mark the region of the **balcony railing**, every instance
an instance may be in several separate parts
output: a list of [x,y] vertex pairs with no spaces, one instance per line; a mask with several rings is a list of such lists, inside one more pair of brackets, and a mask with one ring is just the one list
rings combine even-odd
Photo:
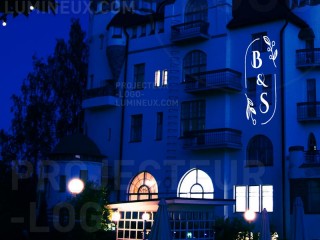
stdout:
[[299,68],[319,67],[320,67],[320,48],[314,48],[312,49],[306,49],[296,50],[296,67]]
[[205,21],[199,20],[200,21],[189,22],[176,25],[172,26],[171,39],[174,42],[183,42],[191,40],[193,41],[196,40],[205,40],[209,39],[208,31],[209,25],[209,23]]
[[304,153],[305,159],[304,164],[320,164],[320,151],[318,150],[314,150],[316,151],[307,151]]
[[116,106],[119,104],[117,92],[116,85],[115,81],[111,80],[108,80],[104,81],[102,86],[86,90],[84,102],[83,100],[83,108],[96,108],[101,107]]
[[300,102],[302,103],[297,103],[297,120],[301,122],[316,121],[320,121],[320,102]]
[[242,87],[241,86],[241,73],[230,69],[222,69],[194,74],[190,74],[185,76],[185,91],[190,93],[194,93],[206,91],[225,90],[241,91]]
[[225,128],[219,129],[208,129],[195,131],[185,132],[184,137],[185,137],[184,148],[193,150],[212,149],[239,149],[242,147],[241,138],[241,131],[235,129]]
[[104,96],[116,96],[116,86],[114,81],[112,80],[107,80],[105,83],[105,85],[100,87],[89,89],[86,90],[85,98],[88,99],[88,98],[92,98]]

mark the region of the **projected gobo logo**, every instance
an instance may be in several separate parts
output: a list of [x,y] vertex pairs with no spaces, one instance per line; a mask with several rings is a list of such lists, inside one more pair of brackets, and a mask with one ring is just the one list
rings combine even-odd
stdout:
[[[245,96],[247,101],[246,112],[246,117],[249,121],[251,120],[253,125],[257,125],[257,115],[262,114],[259,118],[261,121],[260,125],[265,125],[271,121],[275,114],[277,105],[277,92],[276,88],[277,84],[276,65],[276,61],[278,54],[278,50],[274,49],[275,45],[275,41],[271,41],[268,36],[263,36],[263,44],[267,44],[267,51],[271,54],[268,54],[269,60],[273,61],[273,66],[268,69],[276,73],[269,75],[271,79],[267,83],[265,74],[262,72],[256,75],[255,82],[254,90],[261,89],[259,100],[254,102],[256,91],[252,91],[252,89],[248,89],[247,66],[248,52],[250,48],[256,41],[260,41],[260,37],[255,39],[248,45],[245,56]],[[253,69],[260,70],[263,65],[263,59],[259,50],[253,50],[252,52],[250,64]],[[273,111],[270,109],[271,101],[273,102]],[[274,93],[271,94],[273,89]],[[254,96],[251,98],[249,97]]]

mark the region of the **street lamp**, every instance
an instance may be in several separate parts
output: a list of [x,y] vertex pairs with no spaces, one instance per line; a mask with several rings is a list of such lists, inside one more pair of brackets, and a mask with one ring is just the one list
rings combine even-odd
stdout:
[[146,236],[146,221],[150,219],[150,214],[145,212],[144,214],[143,212],[142,218],[144,221],[144,230],[143,239],[146,240],[147,239]]
[[84,183],[81,179],[75,178],[73,179],[71,179],[68,183],[68,190],[75,196],[77,194],[81,193],[84,189]]
[[245,220],[249,222],[250,223],[255,220],[256,216],[256,213],[253,211],[249,209],[244,213],[244,216]]

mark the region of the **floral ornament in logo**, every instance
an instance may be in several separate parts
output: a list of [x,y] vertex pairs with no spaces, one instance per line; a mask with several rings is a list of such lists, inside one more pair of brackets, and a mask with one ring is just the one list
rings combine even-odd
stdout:
[[246,116],[248,120],[251,118],[253,125],[256,125],[256,119],[253,118],[253,114],[256,115],[256,110],[254,109],[252,100],[246,95],[248,94],[245,94],[247,101]]
[[275,63],[275,61],[278,55],[278,52],[276,48],[274,52],[273,49],[274,45],[275,47],[275,41],[270,41],[269,37],[265,36],[263,36],[264,41],[268,46],[267,51],[271,53],[269,57],[269,59],[273,61],[274,66],[277,67]]

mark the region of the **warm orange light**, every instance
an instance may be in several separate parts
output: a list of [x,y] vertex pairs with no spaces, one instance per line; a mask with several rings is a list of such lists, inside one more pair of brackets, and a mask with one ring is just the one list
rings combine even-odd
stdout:
[[119,212],[117,211],[115,212],[113,212],[112,215],[112,221],[114,222],[118,222],[120,220],[120,216],[121,217]]

